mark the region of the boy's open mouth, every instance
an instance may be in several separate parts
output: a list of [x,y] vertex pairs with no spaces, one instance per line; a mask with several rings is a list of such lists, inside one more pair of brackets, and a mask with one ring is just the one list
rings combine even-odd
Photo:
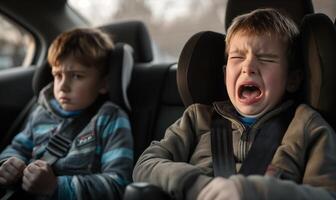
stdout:
[[244,103],[251,104],[257,102],[260,98],[262,94],[262,92],[258,86],[254,84],[244,84],[240,86],[238,90],[238,93],[240,101]]

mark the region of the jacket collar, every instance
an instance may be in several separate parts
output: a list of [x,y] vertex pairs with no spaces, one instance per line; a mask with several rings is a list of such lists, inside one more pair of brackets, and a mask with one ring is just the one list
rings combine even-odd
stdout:
[[[237,123],[241,125],[239,126],[243,126],[238,117],[237,111],[236,111],[234,107],[230,101],[222,101],[220,102],[214,102],[213,104],[215,112],[227,119],[235,123]],[[293,104],[294,106],[294,101],[292,100],[287,100],[280,104],[272,110],[266,113],[259,118],[257,120],[253,126],[254,127],[258,127],[273,117],[283,112],[288,110]]]

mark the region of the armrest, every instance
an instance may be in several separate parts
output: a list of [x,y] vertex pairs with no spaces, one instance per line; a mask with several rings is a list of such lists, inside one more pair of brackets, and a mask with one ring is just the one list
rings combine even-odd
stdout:
[[171,200],[171,198],[168,193],[164,191],[160,188],[159,187],[148,183],[142,182],[136,182],[131,184],[130,184],[126,187],[123,200],[159,200],[157,199],[164,200]]

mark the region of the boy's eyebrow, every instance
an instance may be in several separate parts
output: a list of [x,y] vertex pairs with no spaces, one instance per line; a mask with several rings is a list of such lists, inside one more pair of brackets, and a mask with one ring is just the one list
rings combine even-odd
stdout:
[[272,53],[257,53],[256,56],[259,57],[276,58],[279,58],[279,55]]
[[64,72],[67,73],[86,73],[86,71],[84,70],[70,70],[72,69],[68,70],[61,70],[63,69],[60,70],[56,69],[55,71],[53,68],[52,73]]
[[244,53],[245,51],[244,50],[236,49],[232,51],[227,52],[230,54],[231,53]]

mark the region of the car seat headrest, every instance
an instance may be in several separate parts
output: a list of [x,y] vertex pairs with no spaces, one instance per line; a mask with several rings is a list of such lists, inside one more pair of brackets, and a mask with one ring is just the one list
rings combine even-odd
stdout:
[[225,62],[225,36],[219,33],[208,31],[204,32],[200,32],[192,36],[187,42],[182,50],[181,54],[178,61],[177,78],[178,89],[182,100],[185,106],[188,106],[194,103],[210,104],[215,101],[223,100],[228,97],[226,91],[224,83],[223,68]]
[[128,110],[131,110],[130,104],[127,95],[127,90],[130,82],[134,64],[133,61],[133,50],[131,46],[127,44],[122,44],[118,43],[114,49],[111,57],[110,58],[110,68],[108,76],[108,89],[109,99],[113,102]]
[[[108,77],[108,91],[109,99],[120,106],[126,110],[131,110],[130,105],[126,94],[128,86],[130,82],[133,66],[132,48],[126,44],[118,43],[113,50],[109,59],[109,68],[110,66]],[[54,80],[51,74],[51,68],[46,61],[43,65],[36,69],[33,79],[33,87],[34,95],[38,96],[41,90],[49,83]]]
[[267,0],[228,0],[226,9],[225,24],[225,30],[227,30],[231,23],[233,19],[239,15],[252,11],[258,8],[274,8],[287,15],[290,17],[299,25],[304,15],[309,14],[314,12],[313,6],[311,0],[293,0],[289,1],[279,0],[271,0],[273,1]]
[[122,43],[127,43],[133,48],[134,52],[134,62],[139,63],[149,62],[153,60],[153,55],[151,41],[148,31],[145,25],[140,21],[129,21],[125,22],[122,22],[105,25],[99,28],[110,34],[111,34],[113,41]]
[[53,78],[51,71],[51,68],[48,62],[46,60],[41,66],[37,67],[33,77],[32,85],[33,91],[35,96],[38,96],[41,90],[54,79]]
[[336,96],[331,94],[336,90],[336,82],[335,78],[336,70],[336,58],[335,54],[336,50],[336,32],[335,27],[330,18],[323,14],[309,14],[303,20],[300,29],[302,36],[302,51],[305,68],[305,75],[304,92],[306,95],[306,102],[319,111],[328,122],[336,128],[336,118],[333,114],[336,113],[335,101],[336,103]]

